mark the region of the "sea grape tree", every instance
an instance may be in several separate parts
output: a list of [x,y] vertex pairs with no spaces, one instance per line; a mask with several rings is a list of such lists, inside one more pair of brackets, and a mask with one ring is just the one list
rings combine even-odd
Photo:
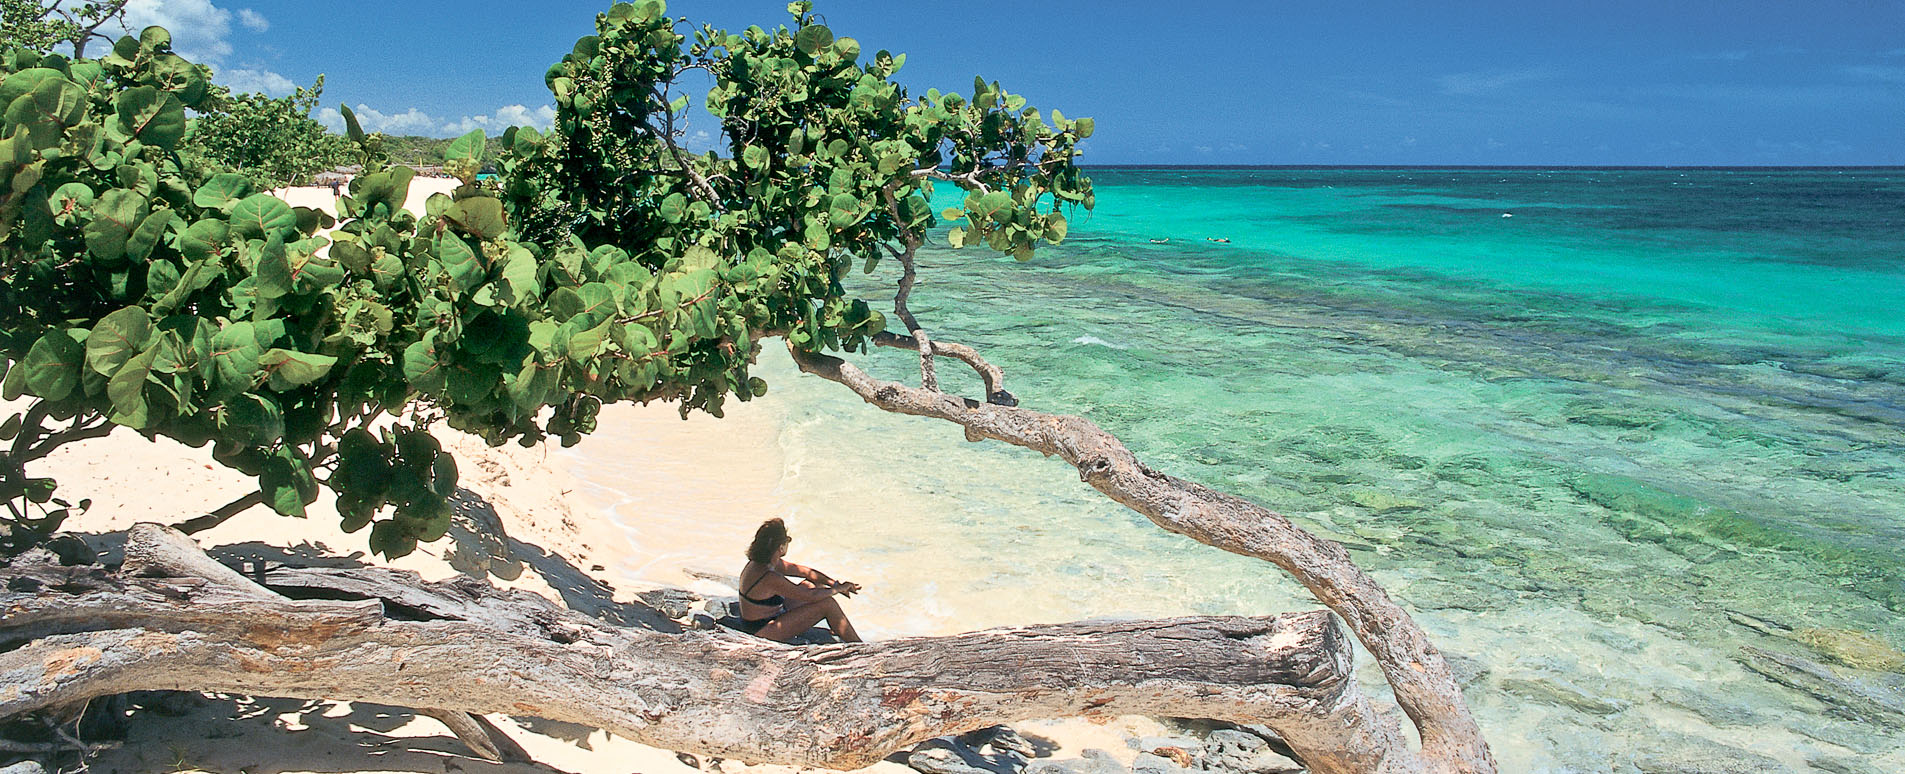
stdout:
[[213,86],[217,94],[206,108],[194,111],[200,115],[188,121],[189,130],[179,148],[182,163],[189,167],[208,168],[216,165],[246,175],[257,188],[264,190],[310,183],[314,174],[361,158],[350,140],[331,133],[309,115],[323,96],[324,76],[320,75],[310,87],[296,87],[291,94],[276,98],[260,93],[229,94],[223,86]]
[[[203,105],[209,88],[199,69],[170,53],[168,34],[153,27],[94,62],[13,49],[0,64],[0,337],[5,397],[29,400],[0,430],[11,445],[0,460],[1,522],[16,545],[42,538],[63,516],[50,482],[25,470],[60,444],[122,426],[212,449],[214,459],[258,478],[258,492],[210,517],[258,502],[297,516],[328,487],[349,530],[369,527],[372,548],[393,557],[445,534],[456,467],[427,432],[438,422],[497,443],[579,442],[605,402],[660,400],[719,415],[728,396],[747,401],[767,388],[748,368],[766,339],[782,339],[803,371],[840,383],[879,409],[951,421],[972,440],[997,439],[1064,459],[1089,484],[1169,530],[1277,565],[1339,614],[1380,664],[1422,739],[1420,753],[1351,690],[1325,711],[1294,717],[1309,738],[1338,739],[1339,749],[1312,749],[1323,770],[1493,771],[1493,762],[1444,660],[1413,620],[1342,552],[1265,508],[1146,467],[1124,444],[1089,421],[1018,407],[999,370],[973,349],[932,336],[908,307],[917,252],[938,226],[953,246],[977,245],[1024,260],[1068,234],[1067,208],[1094,205],[1091,184],[1075,165],[1093,122],[1040,111],[996,84],[977,78],[970,94],[911,93],[893,79],[906,58],[833,34],[803,1],[789,4],[792,28],[726,31],[669,18],[661,1],[615,4],[546,76],[558,113],[548,135],[517,127],[504,135],[500,183],[476,180],[486,137],[477,131],[452,143],[445,157],[461,185],[415,212],[404,209],[413,171],[380,165],[348,108],[342,111],[368,166],[341,201],[341,222],[257,192],[247,177],[180,161],[185,109]],[[875,344],[918,351],[919,385],[875,380],[841,357]],[[900,265],[891,305],[904,334],[841,281],[890,258]],[[687,152],[680,124],[702,78],[701,106],[720,119],[725,152]],[[969,364],[987,383],[982,401],[941,391],[933,366],[940,355]]]
[[104,0],[100,2],[72,2],[68,0],[0,0],[0,47],[18,46],[32,51],[45,52],[63,46],[70,46],[77,58],[83,56],[86,48],[97,39],[109,42],[113,39],[100,29],[122,22],[127,0]]

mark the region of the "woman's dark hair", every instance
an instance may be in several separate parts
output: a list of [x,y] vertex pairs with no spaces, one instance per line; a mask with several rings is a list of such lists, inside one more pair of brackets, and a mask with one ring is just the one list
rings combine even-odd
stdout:
[[747,558],[751,561],[764,564],[771,562],[776,551],[788,543],[791,539],[782,519],[774,518],[766,521],[758,529],[747,551]]

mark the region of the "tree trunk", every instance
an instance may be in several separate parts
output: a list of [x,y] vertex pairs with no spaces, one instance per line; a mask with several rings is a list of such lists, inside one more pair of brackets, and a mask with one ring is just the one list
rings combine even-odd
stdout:
[[214,561],[176,530],[144,523],[129,533],[125,563],[116,574],[98,566],[61,566],[45,551],[29,552],[1,570],[0,718],[99,696],[143,690],[194,690],[281,697],[361,701],[413,708],[442,719],[480,748],[484,724],[459,722],[464,713],[505,713],[585,724],[656,747],[739,760],[849,769],[863,767],[928,738],[1029,718],[1136,714],[1201,717],[1270,726],[1317,772],[1418,771],[1394,723],[1376,713],[1352,680],[1352,652],[1329,613],[1061,624],[862,644],[792,647],[725,630],[680,632],[611,626],[522,591],[505,592],[467,577],[432,584],[395,570],[278,570],[263,574],[263,583],[309,599],[285,597]]
[[1410,617],[1374,580],[1355,565],[1341,545],[1311,535],[1283,516],[1254,503],[1145,467],[1121,441],[1083,417],[1047,414],[1010,405],[996,405],[876,379],[840,358],[790,347],[800,369],[841,384],[883,411],[947,420],[962,427],[969,441],[994,439],[1061,458],[1077,469],[1080,479],[1164,529],[1224,550],[1269,561],[1297,579],[1322,603],[1340,615],[1383,670],[1399,704],[1418,730],[1422,743],[1419,755],[1398,747],[1394,756],[1414,758],[1409,767],[1447,774],[1493,774],[1496,764],[1444,658]]

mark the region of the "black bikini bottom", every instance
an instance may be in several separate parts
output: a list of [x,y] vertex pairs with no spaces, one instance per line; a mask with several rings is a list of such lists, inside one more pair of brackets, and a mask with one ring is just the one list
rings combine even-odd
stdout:
[[737,619],[739,625],[734,627],[743,632],[753,635],[757,635],[761,629],[775,620],[778,615],[767,618],[757,620]]

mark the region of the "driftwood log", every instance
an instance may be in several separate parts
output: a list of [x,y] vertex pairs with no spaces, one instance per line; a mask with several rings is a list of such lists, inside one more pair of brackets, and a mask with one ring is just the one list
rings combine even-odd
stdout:
[[474,748],[494,758],[508,745],[473,713],[501,713],[580,723],[661,748],[755,762],[772,761],[844,769],[863,767],[928,738],[1029,718],[1139,714],[1189,716],[1268,725],[1316,772],[1397,771],[1413,762],[1384,754],[1401,743],[1354,683],[1351,648],[1329,613],[1320,611],[1261,618],[1213,617],[1009,628],[952,636],[811,647],[787,646],[732,632],[613,626],[520,591],[506,592],[469,578],[426,584],[410,573],[378,568],[307,570],[283,567],[261,575],[264,586],[210,558],[181,532],[144,523],[130,531],[122,567],[63,566],[46,550],[31,551],[0,570],[0,718],[127,691],[179,689],[280,697],[349,700],[413,708],[444,721]]

